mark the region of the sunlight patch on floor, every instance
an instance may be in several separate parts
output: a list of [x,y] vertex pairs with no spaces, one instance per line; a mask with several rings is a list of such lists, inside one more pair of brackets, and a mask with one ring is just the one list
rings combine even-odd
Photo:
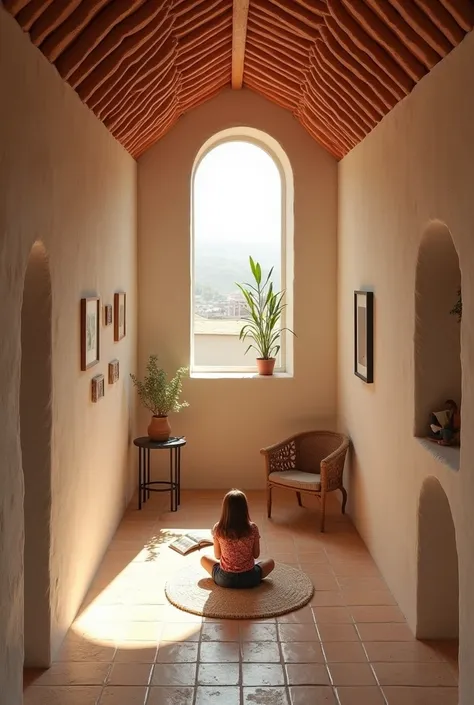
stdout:
[[[135,544],[136,548],[130,551],[136,555],[123,565],[129,555],[121,550],[113,550],[113,544],[90,588],[84,605],[70,630],[78,637],[101,644],[112,642],[121,647],[134,649],[155,644],[162,638],[162,624],[171,618],[177,622],[200,622],[201,618],[177,610],[168,603],[164,593],[164,587],[169,575],[187,565],[197,565],[203,552],[196,552],[186,556],[182,556],[169,548],[169,544],[180,536],[197,528],[169,527],[154,526],[143,534],[139,531],[137,537],[129,541],[130,545]],[[180,629],[177,638],[186,640],[193,632]],[[132,529],[129,536],[134,533]]]

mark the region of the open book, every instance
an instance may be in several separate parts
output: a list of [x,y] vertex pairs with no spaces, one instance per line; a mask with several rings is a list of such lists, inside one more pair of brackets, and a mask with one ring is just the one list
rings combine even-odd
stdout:
[[212,546],[214,542],[210,534],[189,533],[179,537],[168,546],[182,555],[186,555],[195,550],[199,550],[207,546]]
[[441,411],[433,412],[433,416],[435,417],[437,422],[430,425],[431,429],[435,434],[444,428],[448,427],[451,419],[451,414],[449,410],[443,410]]

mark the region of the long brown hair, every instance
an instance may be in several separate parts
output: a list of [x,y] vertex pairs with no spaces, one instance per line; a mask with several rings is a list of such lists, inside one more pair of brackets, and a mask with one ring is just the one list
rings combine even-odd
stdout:
[[233,489],[225,495],[222,504],[221,517],[216,528],[216,533],[219,537],[231,539],[238,539],[247,536],[251,533],[251,524],[247,499],[246,495],[241,490]]

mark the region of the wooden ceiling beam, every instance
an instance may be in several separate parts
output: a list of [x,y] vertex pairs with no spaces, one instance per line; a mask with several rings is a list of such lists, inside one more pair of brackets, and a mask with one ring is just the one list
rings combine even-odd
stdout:
[[232,89],[241,89],[243,84],[246,39],[247,33],[249,5],[249,0],[233,0],[233,18],[232,41]]

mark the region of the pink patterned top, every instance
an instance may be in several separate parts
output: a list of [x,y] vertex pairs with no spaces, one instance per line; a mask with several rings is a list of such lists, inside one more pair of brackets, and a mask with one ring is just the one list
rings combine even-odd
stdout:
[[[253,555],[253,548],[256,540],[260,538],[258,527],[253,523],[251,523],[251,533],[244,537],[237,539],[227,539],[222,537],[218,537],[219,543],[221,550],[220,566],[223,571],[237,573],[248,571],[254,569],[255,561]],[[215,536],[215,531],[218,525],[216,523],[212,530],[212,535]]]

